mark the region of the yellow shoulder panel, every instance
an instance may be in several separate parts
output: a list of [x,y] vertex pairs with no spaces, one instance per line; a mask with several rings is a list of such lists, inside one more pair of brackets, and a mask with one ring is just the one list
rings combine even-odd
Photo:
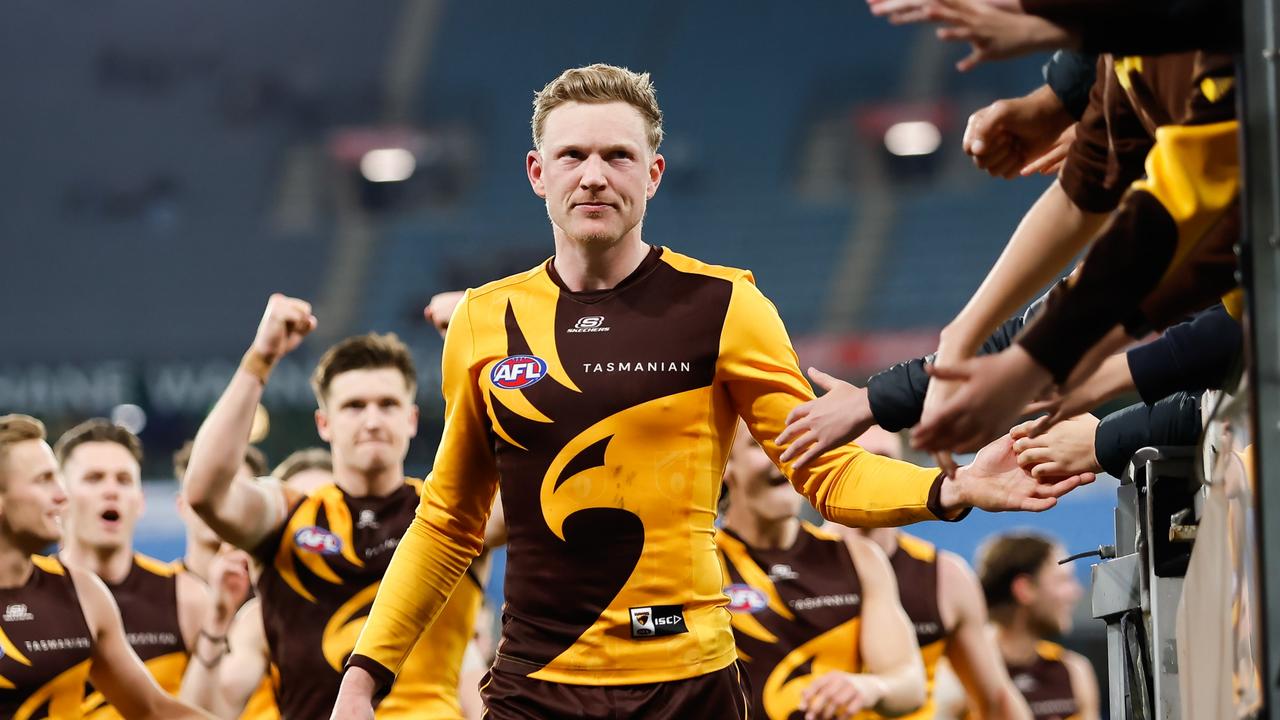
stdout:
[[65,575],[65,570],[63,566],[57,558],[49,556],[32,555],[31,560],[35,566],[48,574]]
[[145,555],[141,553],[134,553],[134,563],[147,572],[163,577],[171,577],[176,574],[176,570],[173,565]]
[[754,277],[749,270],[711,264],[703,262],[689,256],[678,253],[664,246],[661,260],[682,272],[701,274],[732,281],[744,278],[754,284]]
[[1037,643],[1036,651],[1039,656],[1045,660],[1050,661],[1060,661],[1064,653],[1064,648],[1060,645],[1047,641],[1041,641]]
[[911,535],[900,532],[898,538],[899,547],[913,557],[923,562],[935,562],[937,551],[934,545],[926,541]]

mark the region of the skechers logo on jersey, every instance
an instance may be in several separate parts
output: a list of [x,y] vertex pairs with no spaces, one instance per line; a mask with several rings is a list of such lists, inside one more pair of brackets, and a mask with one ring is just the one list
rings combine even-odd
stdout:
[[547,365],[545,361],[535,356],[529,355],[515,355],[505,358],[494,365],[491,371],[491,382],[499,388],[514,390],[531,386],[543,378],[547,371]]
[[294,542],[299,549],[323,555],[331,555],[340,554],[342,547],[342,542],[339,537],[326,529],[316,526],[303,527],[295,533]]
[[630,608],[631,630],[632,637],[640,639],[680,634],[688,632],[683,613],[682,605],[665,605]]
[[691,372],[691,361],[676,362],[672,361],[638,361],[631,362],[583,363],[583,372],[588,373],[617,372]]
[[604,325],[605,319],[603,316],[587,316],[578,319],[573,327],[566,330],[567,333],[590,333],[609,332],[611,328]]
[[732,612],[756,613],[764,609],[767,605],[767,598],[763,592],[746,584],[735,584],[725,588],[725,592],[729,599],[728,609]]

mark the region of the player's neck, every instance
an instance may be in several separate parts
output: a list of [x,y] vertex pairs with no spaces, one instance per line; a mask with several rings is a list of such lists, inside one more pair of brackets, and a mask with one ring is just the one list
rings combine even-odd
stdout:
[[1006,623],[994,623],[996,642],[1006,663],[1016,665],[1027,665],[1033,663],[1037,656],[1037,646],[1042,639],[1031,631],[1024,619],[1015,617]]
[[186,541],[186,550],[183,557],[183,563],[187,571],[201,580],[207,580],[209,567],[217,550],[217,546],[211,547],[200,542],[195,538],[193,533],[188,533]]
[[854,532],[871,541],[881,548],[888,557],[892,557],[898,550],[898,530],[891,528],[870,528],[866,529],[855,529]]
[[361,472],[342,467],[337,458],[334,458],[334,481],[344,492],[354,497],[384,497],[393,493],[405,483],[403,464],[367,472]]
[[639,224],[624,237],[612,245],[590,242],[578,242],[567,237],[557,227],[554,232],[556,253],[553,262],[557,274],[570,291],[577,292],[612,289],[622,282],[643,262],[649,251],[649,247],[641,238]]
[[734,513],[732,503],[725,519],[725,526],[752,548],[763,550],[787,550],[793,546],[800,531],[800,520],[796,516],[780,520],[766,519],[748,512]]
[[8,589],[21,587],[27,582],[33,571],[33,565],[30,559],[31,554],[16,546],[7,542],[0,545],[0,588]]
[[133,550],[131,542],[112,547],[93,547],[79,541],[72,537],[68,537],[58,554],[67,564],[95,574],[109,585],[121,584],[130,572],[133,562]]

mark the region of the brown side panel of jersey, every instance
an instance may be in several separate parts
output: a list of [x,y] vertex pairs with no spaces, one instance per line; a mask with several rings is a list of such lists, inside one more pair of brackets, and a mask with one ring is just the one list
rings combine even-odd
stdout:
[[[145,560],[135,561],[130,573],[121,584],[109,587],[119,607],[128,641],[143,662],[162,655],[186,651],[178,618],[177,599],[177,572],[160,573],[149,570]],[[150,561],[157,566],[162,565],[157,561]]]
[[919,646],[923,648],[946,637],[946,629],[943,625],[938,602],[938,568],[936,555],[930,560],[923,560],[911,555],[901,544],[890,560],[898,582],[902,605],[913,625]]
[[[520,392],[551,423],[529,421],[504,405],[500,390],[492,398],[496,419],[519,447],[494,438],[503,502],[510,529],[503,644],[496,666],[521,674],[536,671],[574,644],[623,588],[645,546],[645,527],[637,514],[614,508],[588,508],[571,513],[563,525],[564,541],[552,532],[541,515],[540,491],[549,467],[561,450],[583,431],[623,410],[667,396],[709,386],[714,379],[721,332],[733,287],[727,280],[682,272],[660,262],[645,278],[597,303],[585,304],[562,292],[555,307],[555,345],[562,364],[579,393],[548,376]],[[602,466],[612,435],[580,452],[556,480],[556,485],[584,469]],[[532,352],[519,318],[509,304],[506,319],[508,355],[523,355]],[[609,333],[568,333],[582,317],[604,317]],[[610,363],[677,368],[673,371],[620,373],[606,371]]]
[[37,566],[28,582],[20,588],[0,589],[0,697],[0,718],[79,717],[92,649],[91,635],[71,579],[54,560],[42,560],[57,571],[50,571]]
[[1035,720],[1064,720],[1080,712],[1071,684],[1069,672],[1065,664],[1059,659],[1051,659],[1042,657],[1029,666],[1020,666],[1010,665],[1008,669],[1014,684],[1026,699]]

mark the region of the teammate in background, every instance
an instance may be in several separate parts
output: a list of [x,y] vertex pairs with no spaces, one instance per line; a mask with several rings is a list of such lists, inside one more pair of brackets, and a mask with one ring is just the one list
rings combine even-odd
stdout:
[[[174,563],[178,569],[190,573],[206,583],[209,576],[209,565],[222,544],[222,540],[190,507],[179,492],[177,503],[186,534],[184,556]],[[246,451],[243,464],[239,471],[239,477],[249,480],[265,476],[268,470],[267,460],[260,448],[250,445]],[[192,443],[189,439],[173,456],[174,475],[180,488],[189,463]]]
[[[403,464],[408,445],[417,430],[416,371],[407,348],[393,335],[362,335],[345,340],[326,351],[311,379],[318,404],[316,420],[319,436],[331,445],[333,482],[304,495],[275,483],[249,482],[236,477],[256,408],[275,362],[296,347],[316,323],[306,303],[276,295],[269,301],[251,349],[197,435],[183,490],[193,509],[225,540],[249,552],[261,570],[256,583],[271,662],[278,670],[277,703],[286,720],[322,718],[335,701],[341,673],[395,548],[412,519],[421,482],[405,478]],[[444,611],[445,618],[434,631],[410,637],[409,670],[379,703],[379,718],[460,717],[457,696],[458,670],[482,594],[479,576],[459,586]]]
[[5,608],[0,623],[0,717],[27,720],[42,718],[74,719],[83,717],[87,681],[126,717],[140,720],[176,720],[210,717],[184,704],[163,691],[129,645],[116,603],[100,579],[91,572],[62,565],[57,559],[34,555],[63,539],[61,516],[68,502],[56,459],[45,439],[45,428],[38,420],[24,415],[0,416],[0,607]]
[[[203,627],[210,641],[220,646],[229,638],[222,625],[216,618],[233,616],[239,607],[225,607],[226,600],[217,596],[216,592],[225,574],[238,575],[236,566],[243,564],[242,558],[224,558],[221,562],[230,563],[232,567],[216,568],[212,566],[223,545],[221,538],[191,509],[180,492],[176,501],[186,530],[186,549],[183,557],[173,563],[177,568],[188,572],[209,584],[209,591],[213,595],[209,610],[212,614]],[[241,720],[278,720],[279,714],[275,704],[274,692],[268,677],[264,679],[237,717]],[[238,476],[248,481],[265,476],[268,469],[266,457],[259,448],[249,445]],[[188,673],[184,679],[181,696],[186,701],[200,707],[211,707],[212,699],[208,704],[198,701],[199,691],[193,688],[205,674],[203,669]],[[175,453],[173,460],[175,477],[181,487],[189,462],[193,442],[189,440]]]
[[[538,267],[468,292],[451,317],[444,348],[445,430],[419,512],[401,543],[353,656],[333,718],[372,718],[371,699],[401,672],[415,636],[431,624],[480,549],[485,523],[500,481],[511,531],[502,648],[483,691],[490,718],[578,715],[584,707],[601,716],[689,717],[714,706],[723,718],[747,713],[713,540],[713,524],[723,465],[740,415],[776,464],[782,449],[775,440],[790,409],[812,397],[778,315],[746,271],[715,266],[643,242],[641,230],[645,207],[663,179],[661,112],[649,77],[610,65],[568,70],[537,94],[526,170],[534,193],[544,199],[553,230],[555,257]],[[844,523],[885,525],[961,516],[973,504],[993,509],[1046,509],[1084,478],[1043,486],[1016,468],[1007,441],[993,445],[953,478],[844,445],[788,478],[821,512]],[[301,308],[290,316],[294,345],[314,322]],[[276,355],[249,355],[250,365],[268,364]]]
[[317,447],[313,447],[295,451],[285,458],[272,472],[272,476],[291,490],[307,496],[314,490],[333,482],[333,469],[332,456],[328,449]]
[[1072,611],[1083,593],[1070,566],[1057,564],[1066,554],[1057,543],[1042,534],[1024,531],[999,534],[988,539],[978,550],[977,569],[990,611],[996,640],[1014,684],[1026,699],[1036,720],[1098,720],[1100,710],[1099,690],[1092,666],[1084,657],[1045,639],[1067,634],[1072,626]]
[[[138,438],[126,429],[105,419],[90,419],[68,430],[53,446],[70,494],[64,518],[65,529],[58,557],[63,564],[94,573],[106,584],[119,608],[129,644],[159,684],[169,695],[178,695],[191,653],[196,651],[200,625],[210,602],[203,581],[175,569],[173,565],[134,551],[134,535],[145,505],[141,479],[142,446]],[[121,717],[99,692],[86,699],[87,716],[98,720]]]
[[[218,557],[219,565],[210,576],[210,587],[214,603],[213,613],[206,622],[206,630],[215,637],[225,637],[227,641],[226,656],[209,672],[193,673],[183,685],[183,698],[224,718],[240,718],[244,720],[262,720],[280,715],[275,707],[274,692],[270,669],[270,654],[259,598],[251,596],[251,559],[247,553],[224,544]],[[308,495],[315,489],[332,483],[332,459],[329,450],[317,447],[295,451],[272,470],[272,478],[282,483],[287,490],[302,495]]]
[[[972,706],[980,717],[990,720],[1031,718],[1030,711],[1014,686],[986,629],[988,616],[981,586],[965,561],[954,553],[938,550],[934,545],[893,528],[850,528],[828,523],[826,528],[848,537],[858,537],[875,543],[887,554],[902,593],[902,604],[913,625],[926,673],[928,702],[910,717],[914,720],[934,718],[938,708],[934,703],[940,664],[944,659],[958,677]],[[901,458],[904,452],[900,435],[873,426],[855,441],[866,450],[886,457]]]
[[801,713],[823,718],[848,718],[861,711],[875,709],[897,717],[921,707],[925,700],[925,675],[911,625],[900,604],[897,585],[885,556],[872,542],[856,537],[841,538],[802,521],[798,516],[803,501],[752,436],[740,426],[724,471],[728,502],[715,542],[726,571],[736,651],[749,676],[752,693],[752,714],[775,720],[789,720]]

